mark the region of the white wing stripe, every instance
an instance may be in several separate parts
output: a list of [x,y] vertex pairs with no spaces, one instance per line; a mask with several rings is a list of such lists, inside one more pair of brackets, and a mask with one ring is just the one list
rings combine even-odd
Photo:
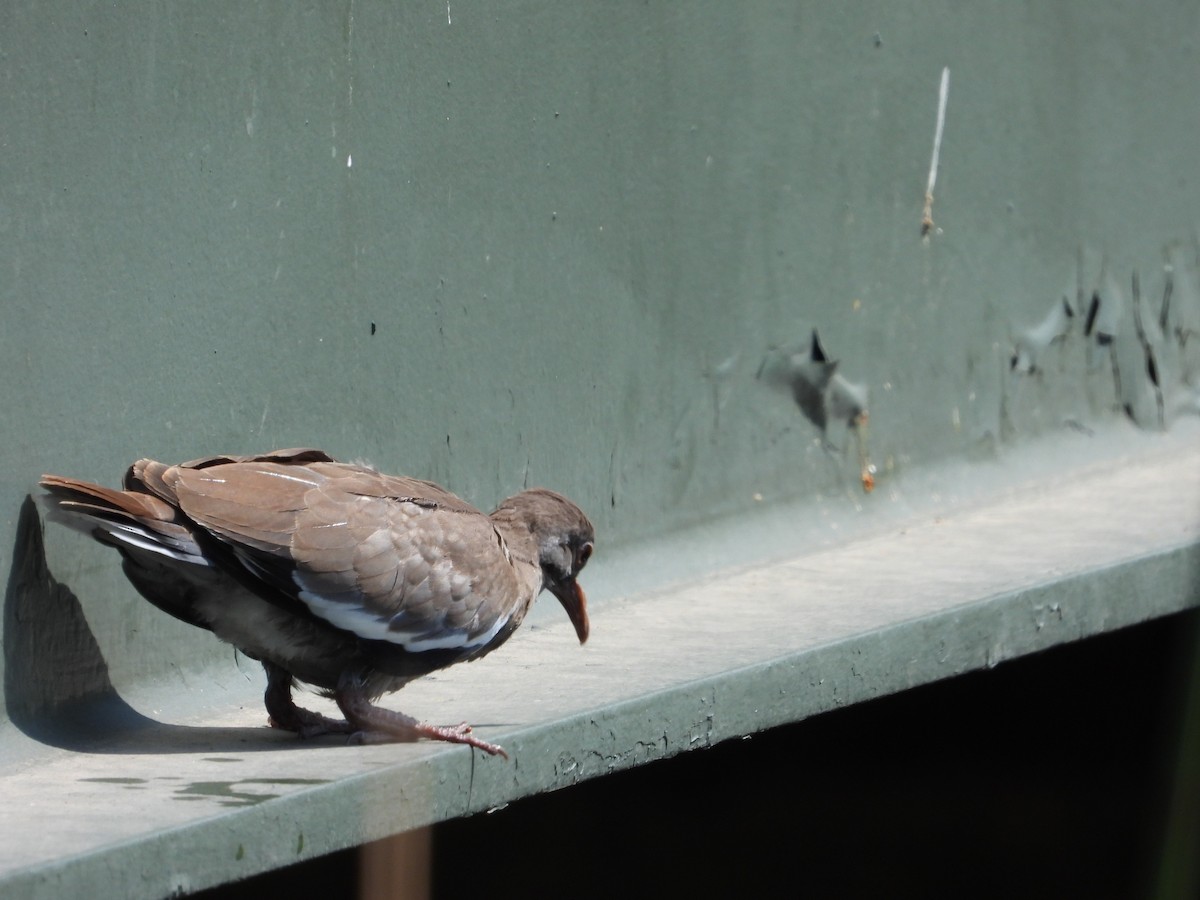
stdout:
[[389,627],[390,619],[380,617],[357,605],[335,600],[301,589],[297,595],[314,614],[340,629],[348,631],[366,640],[377,640],[399,645],[409,652],[421,652],[443,649],[473,650],[489,642],[507,624],[508,616],[500,617],[488,631],[473,638],[463,629],[442,630],[436,633],[423,632],[417,629],[407,630],[395,630]]
[[450,633],[441,637],[426,638],[402,643],[406,649],[415,652],[436,649],[446,649],[456,647],[472,650],[484,645],[490,641],[503,627],[507,623],[509,616],[504,616],[496,621],[491,629],[468,643],[464,640],[467,636],[464,632]]

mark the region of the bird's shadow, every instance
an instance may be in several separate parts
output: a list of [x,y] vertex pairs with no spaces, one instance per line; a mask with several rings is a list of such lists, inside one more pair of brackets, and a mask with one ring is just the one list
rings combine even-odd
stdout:
[[20,507],[3,613],[4,699],[10,725],[37,742],[58,748],[97,753],[172,753],[273,751],[343,741],[336,737],[301,742],[294,735],[266,727],[227,727],[187,726],[163,723],[143,715],[122,698],[111,682],[108,667],[75,593],[51,574],[46,559],[42,523],[35,501],[28,495]]

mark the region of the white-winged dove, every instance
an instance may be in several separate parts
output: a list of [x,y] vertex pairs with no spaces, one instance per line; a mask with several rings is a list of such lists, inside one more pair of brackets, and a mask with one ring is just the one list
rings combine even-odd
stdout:
[[[594,529],[582,511],[565,497],[547,489],[526,490],[502,502],[489,517],[431,481],[385,475],[364,465],[340,463],[319,450],[297,449],[243,457],[210,457],[171,467],[145,458],[129,467],[121,491],[51,474],[41,479],[53,517],[121,551],[128,580],[154,605],[186,622],[208,630],[264,665],[269,680],[264,699],[272,725],[307,736],[347,732],[366,742],[413,740],[424,737],[467,744],[503,756],[502,748],[473,736],[469,725],[434,726],[374,705],[373,700],[428,672],[488,654],[514,633],[539,593],[547,587],[563,605],[582,644],[590,631],[585,596],[575,579],[593,551]],[[335,700],[346,721],[328,718],[296,706],[292,698],[293,679],[311,684]]]

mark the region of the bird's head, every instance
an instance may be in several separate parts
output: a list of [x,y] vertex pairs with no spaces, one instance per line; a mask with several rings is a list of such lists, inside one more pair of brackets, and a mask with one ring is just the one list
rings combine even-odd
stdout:
[[584,591],[577,582],[577,576],[586,564],[594,549],[594,529],[587,517],[574,503],[556,492],[541,487],[524,491],[503,502],[497,513],[504,513],[509,518],[522,521],[534,539],[538,550],[538,563],[543,575],[542,587],[552,592],[562,605],[574,627],[580,643],[586,642],[589,634],[589,622]]

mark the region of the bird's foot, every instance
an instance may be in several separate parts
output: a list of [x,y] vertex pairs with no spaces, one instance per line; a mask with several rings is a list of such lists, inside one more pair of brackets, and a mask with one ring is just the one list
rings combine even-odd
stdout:
[[305,739],[330,734],[351,734],[356,730],[345,720],[334,719],[294,705],[287,714],[279,718],[274,715],[268,717],[268,726],[293,732]]
[[333,695],[348,721],[357,728],[350,738],[353,743],[370,744],[397,742],[411,742],[423,738],[465,744],[490,754],[509,758],[501,747],[474,736],[470,725],[464,722],[454,726],[438,726],[419,721],[407,715],[375,706],[364,694],[360,685],[350,678],[345,678]]
[[492,744],[481,738],[476,738],[467,722],[461,722],[457,725],[431,725],[426,722],[416,722],[411,726],[404,726],[393,729],[363,731],[355,732],[350,738],[354,744],[391,744],[424,738],[435,740],[444,740],[452,744],[465,744],[492,756],[503,756],[507,761],[509,756],[499,744]]
[[508,760],[508,755],[501,746],[483,740],[473,735],[471,726],[464,722],[454,726],[439,726],[421,722],[415,722],[411,726],[407,726],[379,729],[365,729],[351,733],[350,742],[360,745],[402,742],[411,742],[424,738],[468,745],[481,750],[491,755],[498,755]]
[[481,750],[493,756],[499,755],[507,760],[508,755],[499,744],[490,743],[472,735],[472,727],[465,721],[456,726],[436,726],[425,723],[419,723],[422,735],[435,739],[458,743],[463,743]]
[[263,663],[269,682],[264,698],[268,714],[268,723],[271,727],[294,732],[302,738],[310,738],[328,734],[347,734],[356,730],[348,721],[330,718],[297,706],[292,697],[292,676],[285,670],[271,663]]

